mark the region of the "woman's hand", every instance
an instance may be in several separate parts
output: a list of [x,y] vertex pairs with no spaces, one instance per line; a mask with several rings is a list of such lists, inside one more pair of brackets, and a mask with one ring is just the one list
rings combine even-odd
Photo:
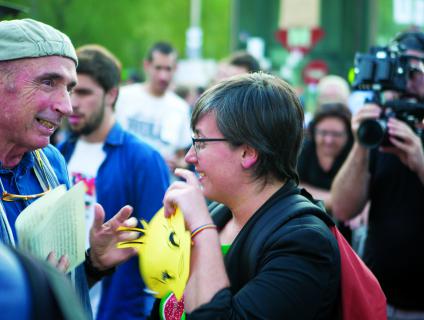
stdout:
[[194,173],[185,169],[176,169],[174,174],[184,179],[186,181],[178,181],[173,183],[168,189],[164,198],[164,210],[167,217],[175,213],[176,207],[179,207],[182,212],[183,212],[187,228],[191,231],[200,226],[205,224],[212,223],[212,221],[207,208],[205,199],[202,192],[200,183]]

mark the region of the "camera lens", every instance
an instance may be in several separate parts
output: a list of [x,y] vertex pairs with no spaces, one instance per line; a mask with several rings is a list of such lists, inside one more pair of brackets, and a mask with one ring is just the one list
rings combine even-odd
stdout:
[[377,120],[373,119],[369,119],[362,122],[359,127],[357,133],[359,142],[367,148],[374,148],[380,145],[385,135],[386,129],[386,121],[382,119]]

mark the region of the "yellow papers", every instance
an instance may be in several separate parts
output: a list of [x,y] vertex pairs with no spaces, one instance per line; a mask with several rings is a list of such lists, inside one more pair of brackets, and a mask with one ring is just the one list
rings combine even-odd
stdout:
[[143,229],[135,228],[121,228],[121,230],[133,231],[137,231],[143,234],[140,238],[134,241],[121,242],[118,246],[122,248],[133,247],[139,249],[139,262],[140,272],[146,285],[157,298],[162,298],[172,291],[179,301],[182,297],[189,275],[190,254],[191,246],[191,237],[190,232],[186,231],[184,219],[182,212],[178,209],[174,215],[169,218],[165,218],[163,207],[155,215],[149,223],[142,221]]
[[30,252],[41,259],[45,259],[50,252],[54,251],[57,258],[65,254],[70,258],[70,271],[85,260],[85,227],[84,186],[82,183],[78,183],[68,191],[64,185],[59,186],[37,200],[23,210],[18,217],[15,225],[18,238],[19,247]]

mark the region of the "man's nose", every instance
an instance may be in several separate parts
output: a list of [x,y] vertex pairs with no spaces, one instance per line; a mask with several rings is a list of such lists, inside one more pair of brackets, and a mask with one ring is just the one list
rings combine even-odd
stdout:
[[160,76],[161,80],[168,80],[171,76],[171,71],[164,69],[163,68],[160,72]]
[[70,94],[67,90],[64,90],[57,94],[56,100],[54,106],[55,111],[56,111],[66,116],[71,114],[72,112],[72,106]]
[[71,94],[70,98],[71,100],[71,101],[72,110],[76,110],[74,109],[78,108],[79,104],[79,99],[77,94]]

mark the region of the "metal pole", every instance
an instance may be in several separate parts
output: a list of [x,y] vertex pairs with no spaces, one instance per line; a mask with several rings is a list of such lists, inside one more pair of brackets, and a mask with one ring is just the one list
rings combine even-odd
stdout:
[[190,5],[190,26],[186,33],[186,54],[189,59],[197,59],[201,58],[202,46],[202,30],[200,26],[201,14],[201,0],[191,0]]

